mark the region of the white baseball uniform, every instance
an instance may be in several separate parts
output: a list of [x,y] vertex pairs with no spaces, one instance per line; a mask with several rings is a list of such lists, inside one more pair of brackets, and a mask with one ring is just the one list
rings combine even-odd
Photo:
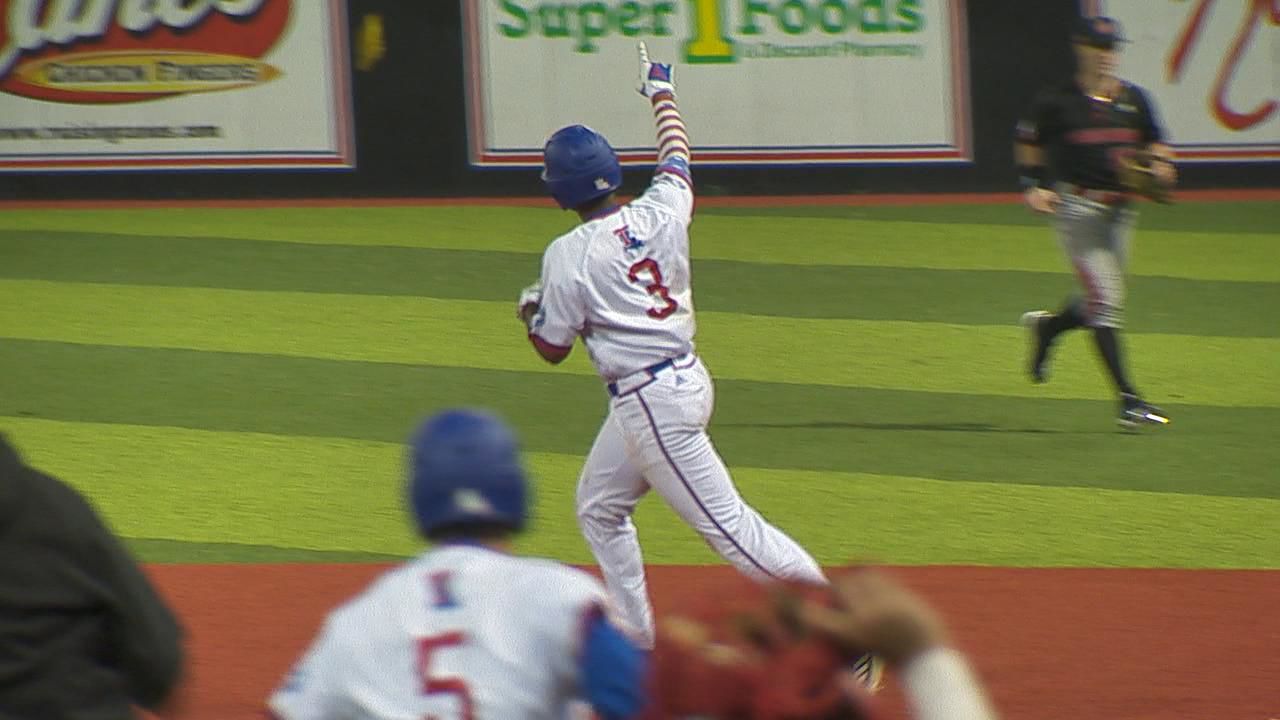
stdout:
[[[554,241],[544,253],[541,278],[542,300],[529,331],[543,343],[565,349],[580,337],[612,396],[609,413],[586,460],[577,489],[577,512],[581,528],[603,572],[611,599],[643,641],[652,647],[654,627],[640,548],[631,516],[641,498],[651,487],[722,556],[748,576],[827,582],[815,560],[796,542],[769,523],[741,497],[706,431],[715,400],[712,379],[694,351],[695,320],[692,297],[688,230],[695,202],[686,151],[664,155],[651,185],[642,196],[625,205],[605,210]],[[686,143],[672,96],[654,99],[661,149]],[[679,138],[664,136],[665,128],[678,128]]]
[[563,718],[575,698],[599,696],[600,682],[615,684],[610,691],[641,695],[642,681],[626,668],[609,668],[610,643],[625,642],[590,629],[609,625],[601,616],[605,593],[593,576],[547,560],[515,557],[479,546],[446,544],[384,574],[362,594],[331,613],[317,639],[269,701],[269,709],[279,720],[467,720],[486,718]]

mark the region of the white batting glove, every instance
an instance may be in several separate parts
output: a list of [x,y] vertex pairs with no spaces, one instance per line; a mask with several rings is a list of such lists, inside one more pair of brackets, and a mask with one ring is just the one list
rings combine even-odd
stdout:
[[520,294],[517,304],[517,317],[523,322],[528,325],[532,316],[541,304],[543,289],[541,282],[539,281],[523,289]]
[[649,58],[646,43],[642,41],[637,44],[640,64],[639,80],[636,91],[647,98],[651,98],[660,93],[666,92],[674,95],[673,65],[653,62]]

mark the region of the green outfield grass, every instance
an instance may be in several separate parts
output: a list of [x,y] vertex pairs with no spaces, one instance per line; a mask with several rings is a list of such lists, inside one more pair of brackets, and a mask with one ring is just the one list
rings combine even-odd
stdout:
[[[1280,567],[1280,209],[1259,202],[1146,206],[1135,246],[1127,344],[1137,384],[1175,417],[1172,426],[1136,435],[1112,429],[1113,401],[1086,336],[1066,338],[1049,385],[1031,386],[1022,373],[1025,338],[1015,323],[1021,311],[1060,303],[1074,285],[1048,228],[1015,206],[701,208],[692,229],[700,352],[718,381],[713,436],[747,498],[829,564],[864,556],[888,562],[1067,566]],[[515,293],[536,276],[541,249],[572,220],[552,209],[463,207],[6,211],[0,220],[0,426],[31,459],[85,490],[144,558],[164,562],[386,561],[418,548],[400,505],[403,441],[420,415],[451,404],[491,405],[520,428],[537,482],[536,522],[522,548],[579,563],[591,560],[573,519],[573,485],[608,400],[580,348],[562,368],[544,365],[529,349],[511,309]],[[699,539],[652,497],[636,518],[649,562],[717,563]]]

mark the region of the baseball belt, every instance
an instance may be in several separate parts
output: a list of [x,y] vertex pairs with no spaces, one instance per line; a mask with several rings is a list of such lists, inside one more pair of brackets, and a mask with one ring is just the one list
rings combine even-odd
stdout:
[[659,373],[672,368],[683,369],[691,366],[697,357],[690,353],[676,358],[670,358],[646,367],[636,372],[621,377],[614,381],[607,384],[608,393],[613,397],[618,397],[632,393],[646,386],[655,380]]

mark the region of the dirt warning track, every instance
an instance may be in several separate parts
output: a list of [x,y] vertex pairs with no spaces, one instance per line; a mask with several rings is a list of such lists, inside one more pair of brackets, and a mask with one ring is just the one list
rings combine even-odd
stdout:
[[[1005,719],[1030,720],[1213,718],[1220,720],[1269,720],[1280,716],[1280,615],[1275,609],[1280,593],[1280,571],[1141,570],[1133,569],[1027,569],[959,567],[911,567],[890,570],[939,605],[951,625],[957,644],[972,656]],[[326,612],[364,587],[385,565],[156,565],[148,569],[180,613],[190,635],[192,669],[187,708],[179,717],[189,720],[261,720],[264,699],[308,642]],[[725,567],[651,567],[650,580],[658,614],[676,609],[733,572]],[[905,717],[901,699],[891,686],[886,697],[893,718]]]

